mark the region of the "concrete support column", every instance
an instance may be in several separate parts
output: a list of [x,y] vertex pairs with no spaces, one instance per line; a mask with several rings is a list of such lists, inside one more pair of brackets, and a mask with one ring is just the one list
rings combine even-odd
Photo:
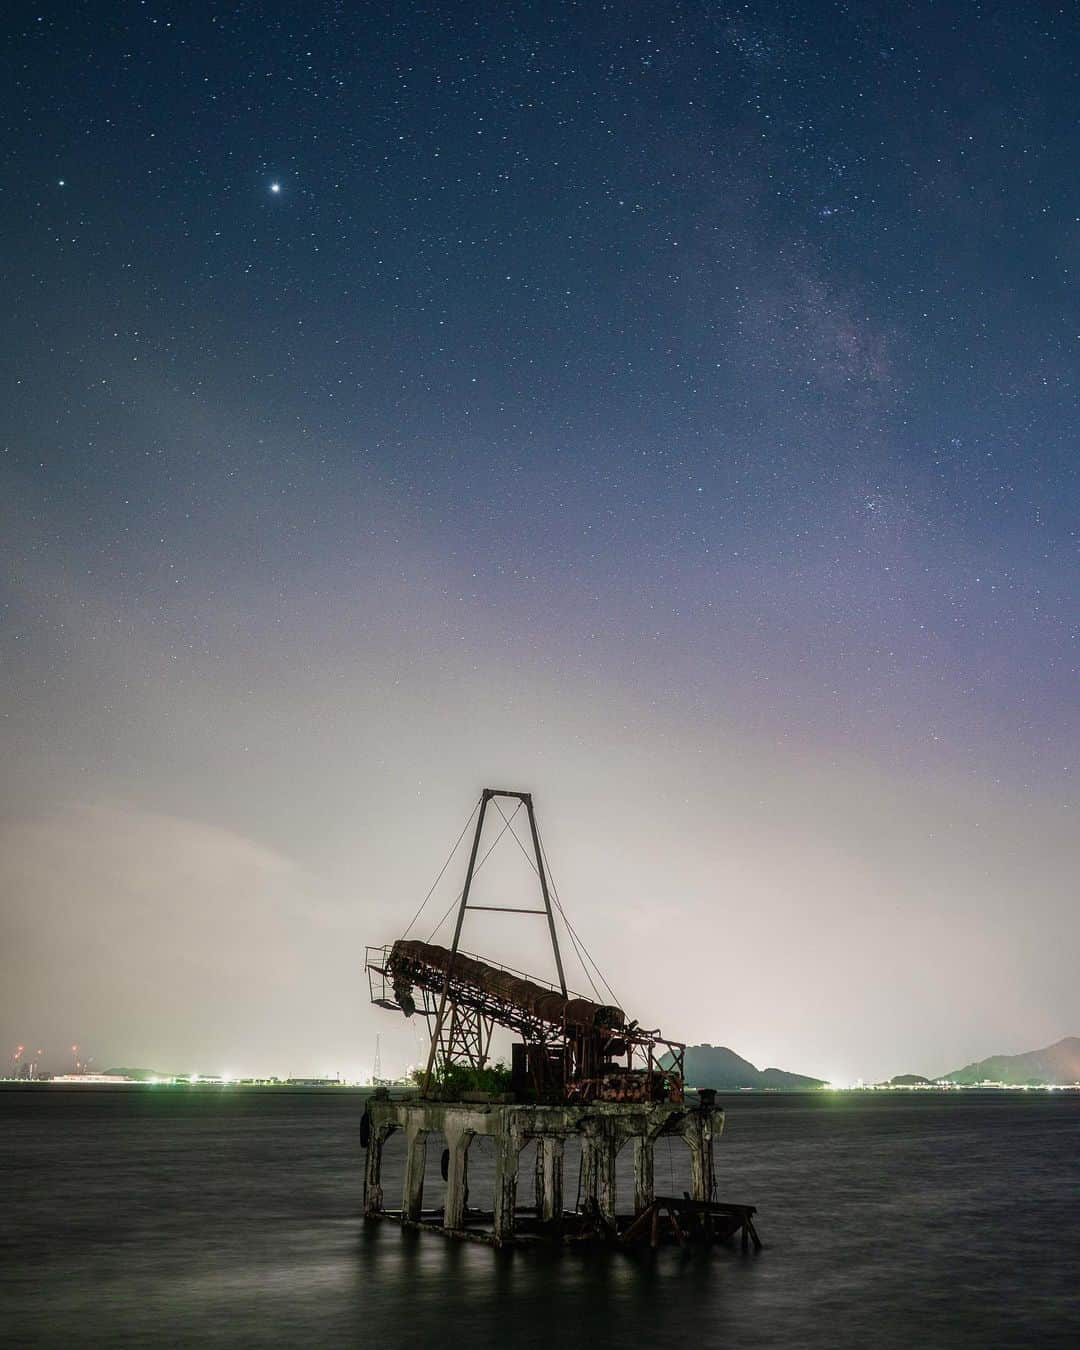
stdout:
[[599,1209],[598,1196],[598,1141],[593,1135],[582,1133],[581,1138],[580,1179],[580,1202],[584,1212],[595,1212]]
[[564,1140],[557,1136],[545,1136],[537,1139],[536,1168],[535,1182],[537,1215],[541,1220],[561,1219],[563,1207]]
[[403,1194],[403,1217],[413,1220],[421,1218],[427,1146],[427,1132],[410,1122],[406,1130],[406,1155]]
[[519,1140],[510,1134],[496,1137],[496,1155],[494,1197],[494,1236],[497,1243],[512,1240],[514,1232],[519,1146]]
[[447,1140],[449,1156],[446,1199],[444,1217],[444,1227],[448,1229],[458,1229],[462,1228],[465,1206],[467,1182],[467,1151],[473,1135],[462,1129],[453,1130],[447,1127]]
[[606,1218],[614,1218],[615,1208],[615,1141],[606,1134],[597,1132],[582,1134],[582,1200],[586,1211],[597,1213]]
[[702,1163],[704,1199],[712,1201],[715,1197],[714,1144],[716,1135],[714,1115],[708,1111],[703,1111],[701,1125],[702,1147]]
[[378,1126],[371,1129],[366,1159],[364,1183],[364,1214],[369,1215],[380,1213],[383,1208],[383,1193],[381,1181],[382,1152],[385,1141],[392,1132],[392,1127]]
[[604,1137],[599,1141],[600,1147],[598,1158],[598,1198],[600,1214],[606,1219],[614,1221],[616,1206],[616,1193],[615,1162],[617,1147],[613,1137]]
[[636,1136],[634,1140],[634,1166],[635,1188],[634,1208],[635,1214],[641,1214],[655,1199],[654,1179],[654,1140],[646,1136]]
[[712,1134],[701,1115],[694,1115],[687,1120],[683,1130],[683,1136],[689,1148],[691,1169],[691,1199],[702,1201],[710,1199],[712,1168]]

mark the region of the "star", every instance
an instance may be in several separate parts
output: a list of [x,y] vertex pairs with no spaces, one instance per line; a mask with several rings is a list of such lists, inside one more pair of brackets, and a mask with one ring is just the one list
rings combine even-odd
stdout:
[[275,195],[281,193],[281,187],[280,183],[275,181],[270,184],[270,192]]

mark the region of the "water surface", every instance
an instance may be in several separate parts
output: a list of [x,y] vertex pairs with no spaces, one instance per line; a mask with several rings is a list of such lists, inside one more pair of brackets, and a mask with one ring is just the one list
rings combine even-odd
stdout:
[[[673,1339],[748,1347],[1011,1347],[1080,1345],[1080,1094],[741,1095],[726,1099],[728,1125],[717,1149],[719,1198],[757,1204],[764,1252],[743,1256],[737,1248],[629,1252],[531,1249],[504,1253],[362,1219],[361,1096],[353,1092],[47,1088],[0,1090],[0,1338],[4,1345],[367,1345],[393,1350],[434,1346],[597,1347],[619,1341],[646,1347]],[[681,1192],[688,1184],[685,1153],[660,1141],[656,1159],[657,1190]],[[477,1199],[491,1179],[478,1156],[470,1180]],[[428,1200],[438,1202],[437,1150],[431,1149]],[[385,1170],[388,1197],[395,1194],[400,1172],[391,1156]]]

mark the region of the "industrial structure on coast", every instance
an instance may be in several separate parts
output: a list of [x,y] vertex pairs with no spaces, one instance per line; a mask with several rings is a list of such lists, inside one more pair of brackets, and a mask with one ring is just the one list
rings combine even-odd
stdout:
[[[394,1100],[382,1089],[369,1101],[363,1120],[366,1215],[502,1245],[520,1238],[709,1241],[740,1235],[744,1247],[759,1246],[751,1206],[717,1201],[712,1153],[725,1119],[712,1091],[688,1101],[683,1089],[683,1045],[642,1027],[615,1004],[580,997],[567,988],[546,860],[530,793],[486,788],[473,812],[476,824],[450,948],[407,938],[367,950],[366,966],[372,1000],[377,1006],[428,1020],[430,1047],[417,1098]],[[465,918],[470,910],[545,916],[557,980],[554,984],[466,953],[459,947]],[[540,902],[530,907],[470,903],[487,812],[492,804],[504,822],[499,837],[510,830],[536,873]],[[654,1148],[660,1137],[684,1139],[690,1155],[691,1188],[681,1196],[654,1193]],[[469,1148],[478,1137],[493,1140],[495,1180],[491,1210],[469,1208]],[[400,1130],[406,1143],[400,1205],[393,1205],[383,1191],[383,1154],[388,1139]],[[441,1163],[446,1196],[443,1205],[424,1207],[428,1138],[446,1139]],[[625,1144],[634,1148],[633,1208],[619,1207],[614,1160]],[[491,1042],[496,1026],[514,1034],[508,1082],[491,1074]],[[517,1200],[520,1155],[527,1145],[535,1143],[534,1204],[524,1209]],[[568,1142],[580,1163],[573,1204],[563,1181]],[[513,831],[513,817],[524,808],[532,850]],[[501,809],[500,798],[518,803],[509,817]]]

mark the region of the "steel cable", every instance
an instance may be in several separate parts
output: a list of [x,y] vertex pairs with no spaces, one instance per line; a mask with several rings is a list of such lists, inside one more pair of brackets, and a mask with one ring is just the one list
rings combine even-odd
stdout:
[[[602,1001],[603,997],[591,974],[579,948],[575,935],[568,922],[556,894],[556,904],[558,911],[562,918],[573,949],[583,972],[598,1002]],[[511,832],[526,860],[539,878],[540,874],[535,861],[511,827]],[[505,821],[505,816],[496,802],[496,805]],[[552,881],[552,894],[556,892]],[[550,869],[548,865],[548,874],[550,879]]]
[[[507,821],[504,815],[504,826],[474,869],[473,874],[474,879],[506,831],[510,827],[510,823],[516,815],[521,806],[520,800],[518,806]],[[454,909],[461,901],[464,891],[462,890],[448,908],[427,940],[430,942]]]
[[402,937],[407,937],[429,901],[463,840],[480,805],[480,801],[478,800],[454,846],[435,879],[423,901],[411,920]]
[[551,869],[542,836],[537,825],[537,836],[540,843],[541,855],[545,864],[555,902],[568,930],[577,940],[615,1006],[622,1007],[612,988],[588,950],[583,941],[574,929],[562,905]]

